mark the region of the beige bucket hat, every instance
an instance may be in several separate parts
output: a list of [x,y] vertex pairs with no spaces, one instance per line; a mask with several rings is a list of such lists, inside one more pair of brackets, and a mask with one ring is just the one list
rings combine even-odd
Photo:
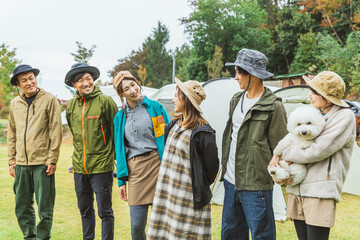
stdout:
[[305,80],[308,85],[320,94],[326,99],[333,103],[333,104],[338,105],[344,107],[349,107],[349,105],[344,101],[342,99],[344,95],[345,91],[345,84],[343,80],[339,75],[334,72],[330,71],[325,71],[321,72],[312,79],[310,79],[304,75],[303,74],[303,79]]
[[203,100],[205,100],[206,96],[205,92],[203,88],[198,81],[190,80],[183,83],[177,78],[175,78],[175,82],[176,84],[180,89],[189,99],[193,106],[201,113],[202,113],[201,108],[200,110],[200,105]]
[[117,73],[114,77],[112,81],[114,89],[117,91],[117,88],[119,84],[120,84],[122,80],[127,79],[131,79],[137,81],[137,80],[130,72],[126,70],[127,71],[121,71]]

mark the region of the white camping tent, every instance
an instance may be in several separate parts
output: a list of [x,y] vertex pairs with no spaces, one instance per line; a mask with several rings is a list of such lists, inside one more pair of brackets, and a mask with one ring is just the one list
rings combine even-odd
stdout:
[[[221,161],[221,152],[222,134],[224,130],[226,122],[228,118],[229,105],[231,98],[236,92],[240,91],[237,81],[231,78],[222,78],[218,79],[213,79],[202,84],[207,96],[206,99],[202,102],[201,106],[205,119],[207,119],[212,127],[216,130],[216,139],[219,152],[219,158]],[[176,88],[176,84],[169,84],[159,89],[158,91],[149,98],[159,101],[165,108],[169,114],[174,110],[174,106],[172,102]],[[280,186],[276,185],[274,189],[274,211],[276,220],[285,220],[286,218],[285,213],[286,203]],[[223,185],[217,177],[216,183],[212,186],[213,190],[213,197],[212,201],[217,204],[223,205],[224,192]],[[270,87],[273,91],[279,88]]]
[[[122,104],[120,98],[113,87],[113,85],[109,85],[105,86],[100,86],[100,90],[102,91],[104,95],[110,96],[114,100],[118,107],[120,110],[120,108]],[[158,89],[154,88],[146,87],[142,86],[142,90],[144,95],[149,97],[151,95],[158,91]],[[66,111],[63,111],[61,114],[62,125],[67,125],[66,115]]]
[[[295,85],[291,86],[277,90],[275,93],[277,96],[281,97],[286,110],[288,114],[294,109],[299,106],[305,103],[309,103],[308,97],[310,90],[306,85]],[[352,155],[350,164],[350,168],[345,182],[343,188],[343,192],[344,192],[356,195],[360,195],[360,173],[359,175],[360,167],[360,147],[354,142],[354,147]]]

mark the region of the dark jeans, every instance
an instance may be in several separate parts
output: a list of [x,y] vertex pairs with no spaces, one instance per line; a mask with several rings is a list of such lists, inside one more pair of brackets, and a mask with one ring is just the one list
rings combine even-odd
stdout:
[[113,172],[107,172],[105,173],[101,173],[95,174],[85,175],[78,173],[74,173],[75,189],[77,197],[78,203],[78,207],[81,213],[83,234],[83,239],[95,239],[95,213],[93,203],[94,205],[94,194],[95,192],[98,210],[98,214],[102,221],[102,240],[114,239],[114,219],[112,207],[112,196],[113,176]]
[[[47,176],[46,171],[47,167],[46,165],[26,166],[15,165],[15,172],[16,175],[13,187],[15,195],[15,213],[20,227],[24,237],[24,239],[50,239],[53,220],[53,214],[55,199],[55,175]],[[35,211],[33,206],[34,202],[34,192],[36,201],[38,207],[39,223],[35,227],[36,221]]]
[[274,215],[272,205],[272,190],[260,191],[236,191],[234,185],[225,180],[224,182],[225,192],[222,219],[221,240],[249,240],[249,228],[253,240],[263,239],[264,240],[276,240],[276,232]]
[[296,229],[297,235],[299,240],[328,240],[329,238],[330,228],[309,225],[304,222],[306,221],[298,220],[294,220],[294,224]]
[[131,229],[131,234],[132,240],[146,240],[145,227],[146,227],[147,219],[149,204],[145,204],[147,205],[130,206]]

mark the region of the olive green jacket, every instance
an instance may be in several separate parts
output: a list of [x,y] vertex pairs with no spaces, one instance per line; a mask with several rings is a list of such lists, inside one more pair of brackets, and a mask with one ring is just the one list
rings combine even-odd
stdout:
[[66,117],[71,131],[73,135],[73,144],[74,150],[72,158],[73,162],[73,168],[75,172],[83,174],[93,174],[113,171],[114,167],[115,154],[114,145],[114,130],[113,119],[118,111],[117,105],[110,96],[103,95],[99,88],[96,86],[91,94],[83,96],[78,95],[67,103],[66,112]]
[[[270,89],[265,87],[265,91],[256,104],[248,111],[238,132],[237,143],[235,158],[235,189],[252,191],[269,190],[273,189],[273,182],[271,177],[267,170],[267,167],[272,157],[272,151],[280,140],[287,134],[286,123],[286,112],[280,98],[273,94]],[[227,163],[229,155],[232,129],[232,118],[234,110],[239,102],[244,92],[239,92],[234,95],[230,103],[230,109],[229,118],[224,131],[222,145],[222,172],[221,181],[223,179],[227,169]]]

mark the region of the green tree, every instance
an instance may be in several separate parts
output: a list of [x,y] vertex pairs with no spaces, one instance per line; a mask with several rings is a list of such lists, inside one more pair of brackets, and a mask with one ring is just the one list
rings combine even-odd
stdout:
[[90,49],[83,47],[82,43],[81,43],[77,41],[76,42],[78,48],[76,52],[77,53],[70,53],[70,55],[74,57],[74,61],[77,62],[89,63],[89,61],[93,55],[96,47],[96,45],[92,45]]
[[[191,63],[189,64],[188,73],[190,78],[201,81],[205,81],[209,79],[206,63],[212,59],[215,50],[215,46],[221,47],[223,53],[222,62],[234,61],[239,50],[245,47],[258,50],[266,53],[270,43],[270,31],[265,27],[266,21],[266,12],[260,8],[256,1],[248,0],[199,0],[193,5],[194,9],[188,19],[183,19],[182,22],[185,26],[191,37],[191,43],[193,47]],[[232,73],[235,70],[231,69]]]
[[295,53],[295,57],[290,67],[290,73],[297,73],[309,71],[316,71],[316,69],[322,68],[321,63],[319,58],[321,53],[321,49],[318,40],[320,38],[322,38],[322,35],[317,36],[317,34],[313,32],[309,32],[300,36],[298,43],[298,46]]
[[327,70],[333,71],[339,74],[345,81],[347,89],[347,93],[357,94],[360,89],[360,71],[359,67],[360,63],[360,42],[359,37],[360,33],[350,33],[344,43],[343,48],[331,35],[318,33],[316,35],[313,33],[309,33],[302,36],[299,41],[299,47],[296,52],[295,59],[291,67],[294,71],[305,71],[311,68],[316,70],[316,72]]
[[226,71],[224,73],[222,70],[224,66],[224,64],[222,60],[222,56],[223,56],[221,47],[217,46],[216,46],[212,60],[209,60],[207,63],[207,69],[210,79],[218,78],[231,75],[230,74],[230,73],[226,68]]
[[277,12],[277,23],[272,32],[272,43],[270,48],[269,57],[269,69],[277,73],[287,73],[294,58],[295,50],[297,48],[300,35],[308,32],[313,29],[314,25],[314,20],[308,15],[302,14],[297,12],[298,7],[284,7]]
[[359,29],[360,15],[359,8],[360,10],[360,1],[356,0],[304,0],[299,2],[299,4],[301,7],[301,12],[312,15],[311,16],[315,19],[317,23],[324,31],[324,33],[328,33],[342,46],[344,46],[348,36],[350,33],[354,33]]
[[189,80],[188,70],[188,66],[191,60],[191,49],[189,45],[188,44],[184,44],[180,47],[177,47],[175,50],[175,59],[176,63],[175,68],[175,74],[177,78],[183,81]]
[[140,49],[136,51],[133,50],[127,57],[121,58],[118,60],[118,64],[110,71],[108,72],[110,77],[114,77],[116,73],[120,71],[127,70],[131,72],[131,74],[137,78],[139,78],[138,74],[138,70],[141,64],[143,67],[145,63],[147,58],[147,54],[146,50],[142,50]]
[[169,40],[169,31],[167,27],[162,23],[158,20],[157,27],[153,28],[152,33],[145,40],[143,44],[143,50],[147,53],[147,57],[145,61],[144,66],[147,70],[147,77],[148,81],[152,82],[152,87],[160,87],[166,84],[171,83],[172,67],[172,58],[168,52],[165,47]]
[[11,100],[17,95],[16,91],[16,87],[12,86],[10,82],[10,76],[15,67],[21,61],[16,58],[16,48],[12,49],[7,45],[3,43],[3,44],[0,45],[0,105],[10,106],[9,105]]

